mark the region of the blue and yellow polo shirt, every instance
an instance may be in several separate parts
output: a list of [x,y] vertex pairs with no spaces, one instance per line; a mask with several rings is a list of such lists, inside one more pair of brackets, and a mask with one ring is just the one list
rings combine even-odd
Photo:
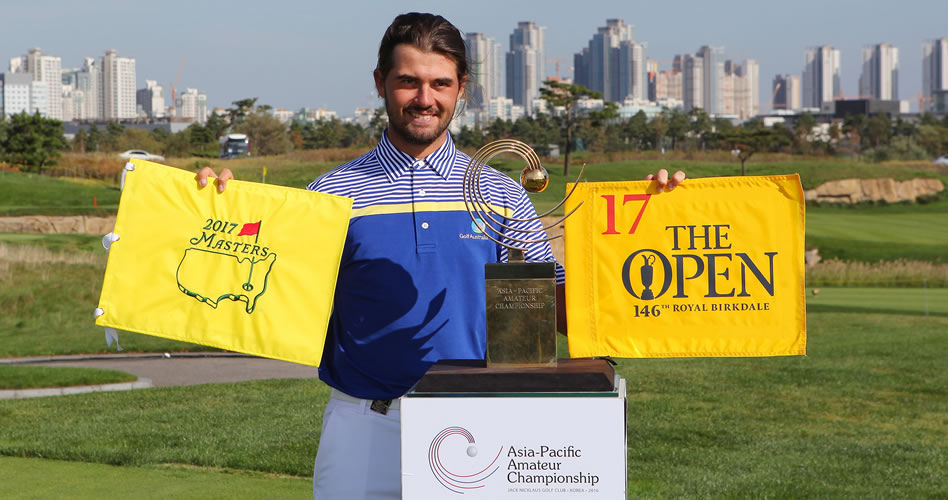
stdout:
[[[469,157],[455,148],[450,134],[442,147],[421,160],[397,150],[384,134],[376,149],[317,178],[307,189],[353,198],[354,204],[337,282],[334,305],[318,375],[325,383],[350,395],[366,399],[389,399],[401,396],[418,381],[432,364],[441,359],[484,359],[486,347],[484,264],[506,261],[506,249],[489,240],[472,221],[464,206],[462,184]],[[508,176],[487,167],[481,177],[481,191],[488,203],[500,212],[516,218],[530,218],[537,214],[522,187]],[[525,252],[527,261],[554,261],[549,243],[536,243]],[[507,225],[529,228],[541,228],[539,221]],[[562,284],[564,274],[561,266],[557,265],[557,281]],[[531,237],[543,239],[542,231]]]

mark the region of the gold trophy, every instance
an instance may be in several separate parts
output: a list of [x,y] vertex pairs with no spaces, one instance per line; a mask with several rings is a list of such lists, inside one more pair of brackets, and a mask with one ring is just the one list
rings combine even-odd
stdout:
[[[468,164],[463,185],[465,206],[474,224],[486,237],[507,249],[508,262],[485,264],[487,339],[487,366],[519,367],[555,366],[557,361],[556,344],[556,318],[555,265],[551,262],[524,262],[524,253],[528,245],[550,241],[561,236],[547,237],[545,231],[559,225],[577,209],[581,204],[552,224],[535,229],[522,229],[511,225],[526,223],[549,215],[562,206],[575,189],[575,185],[565,198],[549,211],[531,218],[516,218],[501,212],[487,202],[481,190],[480,176],[488,162],[498,154],[511,153],[518,155],[527,163],[520,176],[521,185],[530,193],[539,193],[549,185],[549,176],[534,150],[520,140],[504,139],[489,143],[477,151]],[[576,181],[581,178],[585,164]]]

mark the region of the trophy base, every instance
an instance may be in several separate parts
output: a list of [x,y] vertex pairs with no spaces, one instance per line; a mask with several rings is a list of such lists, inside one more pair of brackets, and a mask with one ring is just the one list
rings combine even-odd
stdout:
[[550,262],[529,263],[521,262],[485,264],[486,285],[487,357],[487,366],[521,367],[556,366],[556,354],[555,265]]
[[484,393],[561,392],[606,392],[615,390],[615,371],[606,359],[560,359],[557,365],[531,368],[493,367],[484,367],[481,361],[480,366],[467,360],[444,360],[433,365],[408,395],[431,393]]

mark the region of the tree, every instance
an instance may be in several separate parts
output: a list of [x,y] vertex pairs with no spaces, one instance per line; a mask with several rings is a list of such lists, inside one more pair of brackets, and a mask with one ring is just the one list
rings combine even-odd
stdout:
[[887,143],[891,136],[892,124],[888,114],[884,113],[876,113],[870,118],[866,126],[866,135],[873,147],[878,147],[883,143]]
[[694,108],[689,112],[690,122],[689,130],[700,145],[702,152],[706,147],[708,138],[712,131],[712,122],[710,117],[702,108]]
[[570,155],[572,148],[574,130],[577,124],[585,118],[581,116],[576,109],[576,103],[585,98],[598,99],[602,97],[600,93],[589,89],[581,85],[563,83],[553,80],[548,80],[544,83],[544,87],[540,89],[542,97],[553,107],[563,107],[565,111],[563,117],[563,129],[565,133],[564,176],[569,176]]
[[9,122],[4,124],[3,128],[5,132],[1,137],[0,150],[3,160],[13,164],[29,166],[29,170],[40,171],[43,167],[54,165],[62,150],[66,149],[68,145],[63,134],[63,122],[42,117],[39,113],[29,114],[24,112],[10,116]]
[[289,151],[292,145],[286,125],[268,113],[254,111],[245,115],[243,119],[233,127],[235,132],[247,134],[255,153],[262,156],[283,154]]
[[721,138],[730,146],[732,153],[740,159],[742,176],[747,174],[745,164],[755,152],[768,150],[773,147],[777,147],[788,144],[789,142],[785,135],[768,128],[762,128],[755,130],[751,130],[744,128],[739,128],[721,134]]
[[119,142],[120,138],[125,132],[125,127],[116,121],[108,121],[105,132],[105,137],[102,143],[107,151],[117,151],[120,149]]
[[648,126],[648,119],[644,111],[640,110],[627,121],[623,127],[622,136],[625,141],[630,144],[637,151],[646,148],[651,141],[651,135]]
[[93,122],[90,126],[87,132],[86,140],[86,144],[85,151],[98,151],[99,147],[99,144],[102,140],[102,133],[100,129]]
[[808,112],[803,112],[798,118],[794,127],[794,146],[797,152],[805,154],[809,152],[813,133],[813,129],[817,126],[817,122],[814,116]]
[[662,113],[655,116],[649,124],[649,128],[655,140],[655,147],[661,151],[664,155],[665,139],[668,128],[668,122],[666,118],[666,113]]
[[676,109],[669,114],[668,119],[667,135],[672,139],[672,150],[677,149],[680,144],[685,138],[688,130],[689,122],[688,116],[680,111]]
[[233,126],[233,125],[242,121],[247,115],[253,111],[257,100],[257,98],[248,98],[232,102],[234,107],[225,110],[229,118],[229,125]]
[[211,113],[204,126],[211,138],[215,141],[220,137],[226,134],[229,125],[224,116],[218,113]]

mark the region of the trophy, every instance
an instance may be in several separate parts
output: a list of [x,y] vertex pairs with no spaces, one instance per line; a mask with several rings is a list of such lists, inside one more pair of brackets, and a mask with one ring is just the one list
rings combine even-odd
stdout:
[[[507,250],[508,262],[485,264],[487,340],[487,365],[515,367],[556,366],[556,317],[555,266],[553,262],[524,262],[524,254],[528,245],[550,241],[561,236],[547,237],[545,231],[560,224],[576,210],[581,204],[552,224],[533,229],[523,229],[523,225],[551,214],[565,203],[576,186],[554,207],[545,213],[529,218],[516,218],[501,212],[486,200],[481,190],[480,176],[488,162],[498,154],[511,153],[518,155],[527,163],[520,176],[521,185],[529,192],[538,193],[544,190],[549,182],[548,174],[534,150],[524,143],[516,140],[504,139],[489,143],[478,150],[467,165],[463,185],[465,207],[477,231]],[[576,181],[581,178],[585,164]]]

